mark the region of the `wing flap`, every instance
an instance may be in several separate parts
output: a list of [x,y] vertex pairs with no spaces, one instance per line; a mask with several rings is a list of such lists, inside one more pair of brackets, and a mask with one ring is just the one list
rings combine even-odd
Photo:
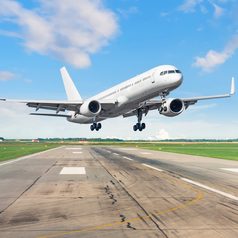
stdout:
[[72,115],[58,114],[54,114],[40,113],[32,113],[28,114],[31,115],[46,116],[50,116],[59,117],[63,117],[70,118],[71,116]]

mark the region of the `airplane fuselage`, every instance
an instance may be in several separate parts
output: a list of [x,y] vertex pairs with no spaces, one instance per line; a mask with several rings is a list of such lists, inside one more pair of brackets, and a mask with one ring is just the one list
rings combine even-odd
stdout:
[[[107,99],[114,100],[117,102],[116,106],[111,109],[101,113],[97,118],[97,122],[104,120],[107,118],[111,118],[120,116],[133,109],[138,107],[139,104],[147,100],[154,98],[158,96],[163,92],[169,92],[177,88],[181,85],[183,80],[183,76],[181,72],[175,67],[170,65],[163,65],[154,68],[141,74],[115,86],[103,92],[92,97],[87,100],[103,100]],[[67,118],[68,121],[76,123],[90,124],[95,121],[93,117],[87,117],[79,114],[75,115],[75,112],[69,112],[70,115],[73,115],[69,118]]]

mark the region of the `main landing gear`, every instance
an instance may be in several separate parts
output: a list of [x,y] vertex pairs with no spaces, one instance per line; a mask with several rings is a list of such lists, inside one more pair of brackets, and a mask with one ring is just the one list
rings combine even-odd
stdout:
[[94,122],[90,127],[91,131],[93,131],[95,129],[97,131],[101,129],[102,127],[101,123],[98,123]]
[[137,123],[133,126],[133,130],[136,131],[138,130],[141,131],[146,128],[146,127],[145,123],[141,123],[142,117],[142,113],[143,115],[142,110],[140,107],[138,110],[137,108],[137,113],[138,123]]

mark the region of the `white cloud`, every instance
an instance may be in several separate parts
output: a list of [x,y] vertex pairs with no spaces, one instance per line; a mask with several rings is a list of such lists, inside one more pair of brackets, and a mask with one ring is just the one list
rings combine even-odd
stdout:
[[179,6],[178,10],[181,11],[182,11],[186,13],[195,12],[195,7],[199,4],[203,2],[203,0],[185,0],[184,4],[180,6]]
[[225,14],[225,9],[224,9],[220,7],[215,4],[211,4],[215,7],[214,18],[218,19],[219,18]]
[[131,7],[127,10],[123,9],[118,9],[118,11],[124,18],[128,18],[129,16],[138,12],[138,8],[136,7]]
[[30,79],[25,79],[25,82],[32,83],[32,80]]
[[165,17],[166,16],[170,14],[168,13],[161,12],[160,15],[161,17]]
[[213,50],[210,50],[205,57],[196,57],[196,62],[192,65],[196,67],[201,67],[203,71],[207,72],[211,72],[213,69],[215,67],[226,62],[226,60],[230,58],[235,52],[235,51],[238,47],[238,35],[234,35],[231,41],[229,41],[223,51],[221,52],[220,53]]
[[85,67],[90,66],[91,62],[89,56],[90,53],[94,53],[100,50],[102,46],[108,45],[108,40],[113,38],[118,33],[117,16],[111,11],[104,7],[101,0],[82,0],[78,1],[72,0],[53,0],[49,1],[45,0],[41,0],[38,8],[31,10],[24,8],[16,1],[0,0],[1,7],[0,10],[0,15],[5,16],[0,20],[5,21],[9,21],[19,26],[20,28],[20,32],[14,32],[0,31],[0,34],[10,36],[22,38],[24,47],[31,52],[36,52],[43,55],[48,55],[53,58],[59,60],[69,63],[77,67]]
[[17,79],[15,78],[19,77],[19,75],[12,73],[8,71],[0,71],[0,81],[5,81],[13,79]]
[[201,5],[200,8],[201,8],[201,12],[204,14],[206,14],[208,11],[204,5]]
[[156,136],[155,136],[157,140],[161,140],[170,139],[172,138],[170,137],[168,132],[164,129],[160,129]]

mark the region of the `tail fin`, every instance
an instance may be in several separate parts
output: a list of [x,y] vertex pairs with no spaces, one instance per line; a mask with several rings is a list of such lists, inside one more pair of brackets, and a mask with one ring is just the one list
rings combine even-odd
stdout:
[[82,99],[76,87],[75,86],[75,85],[72,80],[65,67],[63,67],[60,69],[66,92],[68,100],[82,100]]
[[234,77],[232,77],[232,79],[231,90],[230,95],[233,95],[235,92],[235,86]]

